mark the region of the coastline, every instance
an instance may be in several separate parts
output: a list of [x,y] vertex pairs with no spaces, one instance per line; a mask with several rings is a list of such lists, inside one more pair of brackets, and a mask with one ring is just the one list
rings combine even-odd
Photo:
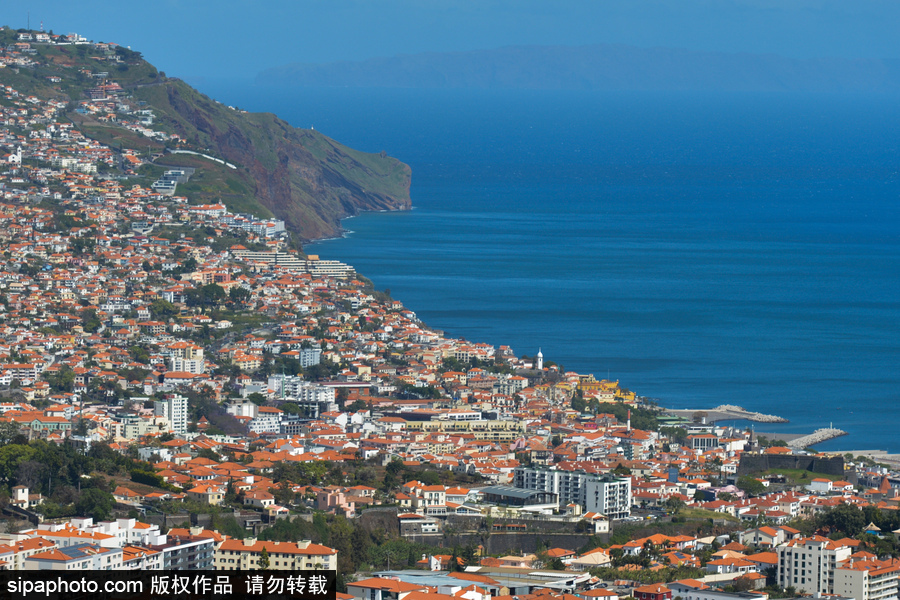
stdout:
[[306,246],[345,239],[356,233],[354,230],[348,229],[343,226],[344,221],[356,218],[362,215],[369,213],[373,214],[411,212],[417,207],[411,205],[409,208],[391,209],[375,209],[359,210],[357,214],[349,215],[340,219],[340,235],[334,236],[307,239],[303,239],[302,242],[305,250]]
[[[710,409],[662,409],[663,413],[691,420],[698,413],[704,413],[704,422],[713,424],[722,421],[748,421],[756,423],[773,424],[781,424],[790,423],[789,419],[776,415],[762,413],[748,410],[742,406],[723,404]],[[847,431],[835,428],[820,428],[808,433],[757,433],[768,438],[782,440],[793,450],[802,450],[810,448],[815,445],[840,437],[850,435]],[[345,239],[355,232],[349,229],[342,229],[342,236],[309,240],[310,245],[320,243]],[[388,210],[361,211],[359,215],[351,215],[342,220],[354,218],[365,213],[394,213],[400,211]],[[896,455],[897,464],[900,465],[900,455]]]
[[[554,190],[542,188],[543,170],[521,171],[522,153],[509,153],[507,164],[492,164],[490,171],[472,163],[482,152],[455,159],[453,153],[468,148],[452,138],[438,150],[376,128],[367,132],[356,145],[375,147],[370,138],[385,137],[384,145],[413,165],[416,219],[360,214],[341,244],[311,245],[308,251],[351,263],[380,289],[387,288],[425,322],[455,337],[507,345],[530,356],[541,346],[545,355],[575,372],[609,374],[640,394],[661,399],[660,405],[670,407],[713,407],[725,400],[752,410],[786,417],[791,425],[765,428],[808,434],[831,420],[851,434],[821,445],[831,450],[860,446],[894,448],[880,429],[865,444],[867,426],[857,414],[837,411],[846,401],[814,379],[819,368],[806,368],[804,345],[819,338],[785,343],[779,331],[766,329],[767,319],[790,321],[797,314],[795,298],[781,299],[794,263],[779,244],[785,239],[805,254],[837,267],[840,257],[811,246],[818,241],[818,231],[804,231],[804,238],[779,229],[776,241],[752,247],[743,245],[757,229],[734,225],[724,245],[716,238],[653,236],[655,220],[644,222],[612,193],[599,204],[589,194],[597,188],[594,181],[566,191],[558,205],[583,216],[588,224],[610,211],[624,217],[610,244],[594,243],[596,231],[566,217],[563,211],[545,209],[558,203]],[[730,287],[707,287],[717,278],[698,275],[690,286],[666,279],[673,260],[667,244],[656,256],[658,237],[685,257],[703,257],[710,249],[731,253],[725,263],[736,272],[750,264],[764,265],[759,283],[727,279]],[[831,315],[843,295],[832,293],[827,279],[801,279],[797,298],[809,298],[815,315]],[[562,235],[608,258],[608,268],[596,272],[554,241]],[[866,368],[854,367],[849,382],[869,381],[885,370],[886,357],[871,360],[862,350]],[[382,109],[388,117],[399,107],[419,120],[435,111],[420,110],[404,96],[384,94],[395,104]],[[680,293],[713,288],[707,318],[690,311],[696,298]],[[890,378],[872,390],[873,402],[892,413]],[[764,372],[787,385],[760,390],[757,376]],[[863,306],[847,317],[866,325]],[[705,270],[691,266],[691,273],[720,273],[713,263]],[[704,212],[693,226],[710,232]],[[507,197],[529,198],[532,191],[544,200],[528,203]],[[631,179],[609,176],[612,184],[629,185]],[[347,123],[339,137],[354,139]],[[676,343],[682,331],[691,332],[685,343]],[[799,206],[779,216],[792,217],[804,207]],[[469,133],[469,122],[461,122],[458,132]],[[663,302],[661,289],[678,302]],[[602,298],[602,302],[580,302],[583,297]],[[721,419],[741,419],[745,415],[725,414]],[[771,397],[783,394],[792,399],[782,402]],[[569,135],[564,140],[580,143],[579,136]],[[686,258],[684,265],[706,264]],[[637,243],[647,252],[631,252]],[[572,169],[571,175],[584,176],[582,170]],[[649,199],[645,205],[663,210]]]
[[877,463],[882,463],[895,468],[900,468],[900,454],[892,454],[885,450],[849,450],[847,451],[843,451],[842,454],[851,454],[855,457],[864,457],[872,460]]

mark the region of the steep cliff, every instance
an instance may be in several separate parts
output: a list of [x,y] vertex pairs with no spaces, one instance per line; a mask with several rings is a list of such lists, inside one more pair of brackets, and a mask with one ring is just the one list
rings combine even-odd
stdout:
[[[401,210],[410,208],[409,189],[412,172],[406,164],[385,155],[360,152],[349,148],[315,131],[295,128],[271,113],[246,113],[226,107],[201,94],[181,81],[167,80],[160,84],[135,89],[135,96],[152,106],[162,126],[186,138],[189,146],[209,150],[211,154],[234,164],[245,174],[254,200],[308,239],[335,236],[339,231],[341,218],[366,210]],[[222,194],[223,201],[229,202],[229,194]]]

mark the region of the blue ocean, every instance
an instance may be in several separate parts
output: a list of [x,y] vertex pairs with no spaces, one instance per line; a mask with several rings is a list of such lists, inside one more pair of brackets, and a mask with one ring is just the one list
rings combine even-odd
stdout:
[[833,423],[851,434],[818,446],[820,450],[881,449],[900,453],[900,227],[900,105],[895,97],[834,95],[329,89],[277,90],[209,83],[198,87],[221,101],[249,110],[274,112],[299,127],[312,127],[354,148],[394,155],[413,167],[412,212],[367,214],[344,221],[347,237],[308,245],[306,250],[349,263],[446,335],[511,347],[520,355],[538,352],[566,369],[620,380],[623,385],[668,407],[705,409],[725,402],[789,418],[789,425],[756,427],[782,433],[808,432]]

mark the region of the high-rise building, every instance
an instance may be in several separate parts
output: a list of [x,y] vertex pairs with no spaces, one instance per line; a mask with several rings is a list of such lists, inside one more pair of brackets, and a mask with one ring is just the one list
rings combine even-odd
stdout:
[[165,418],[169,423],[170,429],[176,434],[183,434],[187,432],[188,418],[188,403],[187,398],[177,394],[170,394],[165,396],[163,400],[154,401],[154,414]]

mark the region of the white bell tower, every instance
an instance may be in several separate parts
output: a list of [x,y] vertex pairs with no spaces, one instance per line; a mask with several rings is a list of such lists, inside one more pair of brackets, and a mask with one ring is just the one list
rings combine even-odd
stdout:
[[539,347],[539,351],[536,356],[536,362],[535,367],[538,371],[543,369],[543,355]]

